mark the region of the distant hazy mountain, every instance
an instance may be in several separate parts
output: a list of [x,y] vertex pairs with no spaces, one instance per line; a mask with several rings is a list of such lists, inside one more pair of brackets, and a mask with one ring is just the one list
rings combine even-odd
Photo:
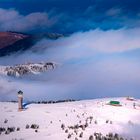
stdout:
[[22,50],[26,50],[36,43],[38,41],[44,38],[52,39],[56,39],[63,36],[62,34],[52,33],[35,34],[31,35],[32,34],[26,34],[14,32],[0,32],[0,56],[3,56],[8,55],[14,52]]

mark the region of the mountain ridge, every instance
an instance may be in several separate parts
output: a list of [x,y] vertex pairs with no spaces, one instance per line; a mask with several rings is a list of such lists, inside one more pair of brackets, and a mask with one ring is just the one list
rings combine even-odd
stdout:
[[61,37],[63,37],[63,35],[62,34],[54,33],[50,33],[34,34],[26,34],[17,32],[13,32],[9,31],[7,32],[0,32],[0,57],[4,56],[9,55],[18,51],[23,51],[27,50],[32,46],[39,41],[44,38],[49,39],[57,39]]
[[56,68],[56,64],[52,62],[41,62],[39,63],[34,63],[20,64],[12,66],[0,66],[0,74],[3,75],[15,77],[19,77],[29,74],[37,74],[48,71],[49,70],[55,69]]

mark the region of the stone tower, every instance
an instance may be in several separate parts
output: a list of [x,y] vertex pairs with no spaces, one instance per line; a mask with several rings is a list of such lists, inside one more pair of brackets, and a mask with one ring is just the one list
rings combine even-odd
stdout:
[[22,111],[23,109],[23,92],[22,91],[18,91],[18,111]]

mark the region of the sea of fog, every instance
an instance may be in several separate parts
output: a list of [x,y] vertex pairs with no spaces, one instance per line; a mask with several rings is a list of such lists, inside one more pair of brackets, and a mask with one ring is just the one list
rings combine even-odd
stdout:
[[29,75],[22,77],[17,78],[2,76],[0,76],[0,101],[17,100],[17,91],[21,89],[24,93],[24,100],[49,100],[72,99],[88,99],[106,97],[133,96],[140,99],[140,73],[140,29],[138,28],[136,29],[127,29],[113,30],[103,31],[98,29],[85,32],[78,32],[73,34],[68,37],[63,37],[56,40],[51,40],[43,39],[40,41],[29,50],[24,52],[20,52],[7,56],[0,58],[0,65],[9,65],[20,64],[30,62],[46,62],[51,61],[57,63],[57,68],[48,72],[37,75]]

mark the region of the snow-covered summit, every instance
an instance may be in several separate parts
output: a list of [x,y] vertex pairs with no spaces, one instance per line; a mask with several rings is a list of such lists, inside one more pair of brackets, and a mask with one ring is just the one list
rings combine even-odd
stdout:
[[39,63],[33,63],[21,64],[13,66],[0,66],[0,74],[4,75],[17,77],[29,74],[37,74],[42,72],[46,72],[48,70],[54,69],[56,66],[56,64],[52,62],[48,62],[44,63],[46,62],[43,62]]
[[[111,139],[103,139],[106,137],[116,137],[112,140],[139,140],[140,136],[139,130],[140,128],[140,100],[129,100],[126,98],[105,98],[107,99],[102,99],[79,101],[66,103],[52,104],[31,104],[27,105],[25,111],[18,112],[18,104],[16,103],[0,102],[0,108],[1,112],[0,119],[0,124],[2,128],[16,128],[13,132],[7,134],[5,131],[0,134],[0,139],[5,140],[17,139],[18,140],[22,139],[25,140],[100,140],[95,138],[100,135],[102,138],[101,140],[109,140]],[[116,101],[120,102],[121,106],[114,106],[107,104],[111,101]]]

